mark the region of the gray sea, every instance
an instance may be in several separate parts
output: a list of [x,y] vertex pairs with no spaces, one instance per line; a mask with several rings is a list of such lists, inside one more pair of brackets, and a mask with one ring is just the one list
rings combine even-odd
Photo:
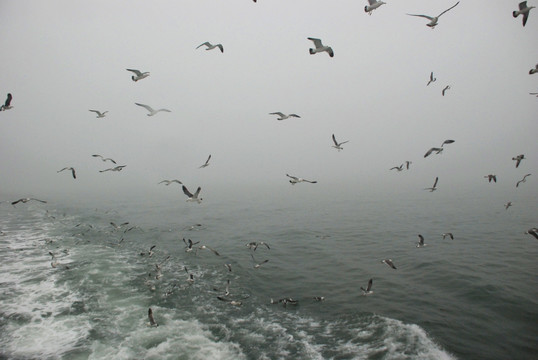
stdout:
[[[538,225],[538,196],[520,197],[508,211],[502,206],[508,199],[490,195],[454,197],[439,193],[398,196],[367,195],[320,199],[300,192],[299,183],[294,189],[297,195],[231,194],[225,198],[205,199],[202,204],[186,203],[183,195],[157,198],[140,196],[106,201],[72,202],[48,197],[47,203],[0,204],[0,359],[491,359],[536,359],[538,355],[538,241],[524,231]],[[213,248],[219,255],[205,248],[187,252],[182,238]],[[364,295],[360,288],[364,287],[373,278],[372,294]],[[150,307],[159,326],[149,326],[148,311]],[[426,246],[417,249],[418,234],[424,235]],[[245,245],[252,242],[266,242],[254,251]],[[396,270],[381,262],[385,257],[393,260]],[[277,303],[284,298],[294,299],[295,303]],[[440,236],[452,231],[454,240]],[[253,265],[269,260],[256,269]],[[228,296],[224,293],[229,279]]]

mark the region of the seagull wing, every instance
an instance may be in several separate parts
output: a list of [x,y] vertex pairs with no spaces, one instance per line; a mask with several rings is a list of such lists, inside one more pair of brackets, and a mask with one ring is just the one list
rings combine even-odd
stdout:
[[368,282],[367,288],[367,292],[371,291],[372,286],[373,282],[373,279],[370,279]]
[[523,9],[527,8],[527,1],[524,1],[518,4],[519,5],[519,9],[521,10],[525,10]]
[[9,107],[12,99],[12,95],[13,94],[9,93],[7,94],[7,98],[5,102],[5,106],[8,107]]
[[426,18],[430,20],[433,20],[433,17],[425,15],[413,14],[408,14],[406,15],[413,16],[422,17]]
[[435,188],[438,182],[438,177],[436,177],[433,187],[434,188]]
[[280,117],[284,117],[285,115],[281,112],[272,112],[274,113],[270,113],[270,115],[279,115]]
[[322,41],[320,39],[314,38],[310,38],[310,37],[306,39],[313,41],[315,47],[318,48],[319,48],[323,47]]
[[152,310],[150,307],[148,310],[148,318],[151,326],[158,326],[158,325],[154,319]]
[[215,45],[220,49],[221,53],[225,52],[224,51],[223,46],[220,44]]
[[190,198],[194,197],[193,196],[193,194],[187,189],[185,185],[182,186],[182,187],[184,194],[188,196]]
[[332,134],[332,139],[335,145],[338,146],[339,146],[338,142],[336,141],[335,136],[336,135]]
[[195,198],[197,198],[201,190],[201,187],[198,187],[194,195]]
[[154,109],[148,105],[138,103],[134,103],[137,105],[143,107],[149,111],[151,113],[155,112],[154,111]]
[[141,76],[142,74],[139,70],[133,69],[127,69],[125,70],[130,71],[134,73],[138,76]]
[[431,154],[436,148],[432,148],[428,150],[424,156],[424,158],[425,158]]
[[195,49],[201,48],[199,47],[203,46],[204,46],[204,45],[209,47],[210,46],[212,45],[208,42],[205,42],[201,44]]
[[459,0],[456,4],[449,8],[444,11],[437,16],[438,17],[439,17],[450,10],[457,6],[459,4]]
[[211,154],[210,154],[207,159],[205,163],[206,164],[208,164],[211,158]]
[[297,181],[299,180],[297,177],[289,175],[290,174],[287,174],[285,175]]
[[522,21],[524,27],[526,23],[528,18],[529,12],[528,10],[527,13],[526,11],[523,15],[523,18]]

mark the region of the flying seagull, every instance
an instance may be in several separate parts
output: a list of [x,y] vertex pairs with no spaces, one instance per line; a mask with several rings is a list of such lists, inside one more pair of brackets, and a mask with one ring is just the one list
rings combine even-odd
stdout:
[[443,150],[443,148],[439,148],[433,147],[431,148],[425,153],[424,158],[428,157],[428,156],[433,153],[431,152],[436,152],[436,154],[440,154]]
[[429,80],[427,84],[427,86],[431,84],[430,83],[434,82],[438,79],[434,78],[434,76],[433,72],[431,72]]
[[57,173],[61,172],[65,170],[70,170],[74,179],[76,179],[76,175],[75,170],[73,167],[64,167],[64,168],[58,171],[57,172]]
[[198,247],[195,253],[196,256],[199,249],[200,250],[204,250],[204,249],[212,251],[215,255],[220,256],[220,255],[217,251],[210,247],[206,245],[202,245]]
[[491,182],[493,180],[495,183],[496,181],[496,175],[494,174],[489,174],[483,177],[488,179],[488,182]]
[[427,244],[424,243],[424,237],[420,234],[418,234],[419,240],[419,241],[416,246],[417,248],[426,246]]
[[151,308],[149,308],[148,311],[149,326],[155,327],[159,326],[158,325],[154,319],[153,312]]
[[138,103],[134,103],[137,105],[143,107],[149,111],[149,115],[148,113],[147,116],[153,116],[157,114],[157,113],[162,111],[167,112],[171,112],[170,110],[166,109],[161,109],[155,110],[151,107],[148,105]]
[[408,170],[409,170],[410,163],[411,164],[413,163],[410,161],[405,161],[407,171]]
[[442,144],[441,147],[442,147],[446,144],[450,144],[455,142],[455,140],[453,140],[447,139],[449,140],[445,140]]
[[403,168],[404,164],[399,165],[401,166],[396,166],[389,169],[390,170],[397,170],[399,172],[403,170]]
[[97,154],[93,154],[92,157],[96,157],[100,158],[103,162],[109,161],[115,164],[116,164],[116,161],[112,160],[114,159],[109,158],[105,158],[101,155]]
[[188,276],[187,282],[192,283],[194,282],[194,275],[188,271],[188,269],[185,265],[184,268],[185,272],[189,275]]
[[105,115],[108,111],[101,112],[97,110],[90,110],[88,111],[93,112],[97,114],[96,118],[101,118],[105,117]]
[[311,48],[309,49],[309,53],[311,54],[315,54],[320,52],[324,52],[324,51],[328,53],[330,57],[334,57],[334,53],[331,47],[323,45],[321,40],[316,38],[312,38],[310,37],[306,39],[313,41],[315,48],[316,49]]
[[393,259],[385,259],[380,262],[387,264],[389,266],[393,269],[397,269],[394,264],[392,260]]
[[123,170],[124,167],[126,167],[126,165],[122,165],[118,166],[111,168],[103,170],[98,171],[100,172],[104,172],[111,171],[118,172],[122,170]]
[[528,230],[524,233],[527,234],[531,235],[537,239],[538,239],[538,228],[532,228]]
[[43,203],[48,203],[45,201],[34,198],[21,198],[21,199],[11,202],[12,205],[15,205],[20,202],[25,203],[29,202],[30,201],[37,201]]
[[516,183],[516,187],[518,187],[520,183],[522,183],[526,182],[526,178],[532,174],[526,174],[523,178]]
[[209,164],[209,162],[211,158],[211,154],[210,154],[207,159],[205,163],[198,168],[204,168],[208,166]]
[[270,249],[269,245],[267,243],[263,242],[250,242],[246,244],[247,247],[254,251],[256,251],[257,247],[261,245],[263,245]]
[[530,76],[531,75],[537,73],[538,73],[538,63],[537,65],[536,63],[535,68],[531,68],[529,71]]
[[221,44],[212,45],[210,42],[205,42],[201,44],[195,49],[201,48],[199,47],[203,46],[207,46],[206,47],[205,51],[214,49],[218,47],[222,53],[224,52],[223,47]]
[[457,6],[459,4],[459,0],[456,4],[444,11],[438,15],[434,17],[426,15],[418,14],[408,14],[406,15],[414,16],[423,17],[429,20],[431,21],[426,25],[434,29],[437,24],[438,24],[438,20],[440,16]]
[[511,205],[512,207],[512,202],[510,201],[508,201],[505,205],[504,203],[505,209],[506,211]]
[[182,185],[182,188],[185,195],[187,195],[188,199],[186,201],[188,202],[192,202],[196,201],[199,205],[203,199],[198,197],[200,193],[201,189],[201,187],[198,187],[195,193],[196,194],[193,194],[187,189],[185,185]]
[[538,97],[538,92],[533,92],[535,93],[528,93],[531,95],[536,95],[534,96]]
[[300,118],[300,116],[296,114],[287,114],[289,115],[284,114],[281,112],[272,112],[274,113],[270,113],[270,115],[276,115],[280,116],[276,119],[279,120],[284,120],[289,118],[292,117]]
[[172,183],[175,183],[182,184],[182,182],[176,179],[172,179],[174,180],[163,180],[157,184],[166,183],[164,184],[168,186]]
[[199,240],[198,242],[194,242],[190,239],[186,240],[187,239],[183,238],[183,242],[186,244],[185,248],[185,252],[191,252],[193,248],[193,245],[195,245],[199,243]]
[[344,149],[340,146],[348,142],[350,141],[337,142],[337,141],[334,134],[332,134],[332,139],[335,145],[331,146],[339,151]]
[[444,240],[446,236],[450,237],[451,240],[454,240],[454,238],[453,234],[449,232],[450,233],[444,233],[442,234],[443,238]]
[[152,257],[154,253],[153,250],[156,246],[157,245],[152,245],[149,250],[150,251],[145,252],[141,252],[140,255],[141,256],[145,256],[147,253],[148,257]]
[[436,186],[438,182],[438,177],[436,177],[434,182],[433,186],[429,188],[425,188],[424,190],[430,190],[430,192],[432,192],[438,189],[437,188]]
[[519,165],[521,161],[521,160],[525,159],[525,158],[524,154],[519,154],[521,155],[517,155],[517,156],[512,158],[512,160],[516,161],[516,167],[517,169]]
[[134,82],[136,82],[145,78],[149,76],[151,74],[148,72],[142,72],[138,70],[134,69],[127,69],[125,70],[130,71],[136,74],[131,77]]
[[380,7],[381,5],[386,4],[386,3],[382,1],[372,0],[368,0],[369,5],[367,5],[365,6],[364,11],[371,15],[373,11],[374,10]]
[[446,91],[450,89],[451,89],[450,85],[447,85],[442,91],[442,96],[445,96]]
[[262,263],[257,263],[257,262],[251,252],[251,256],[254,263],[254,266],[252,266],[256,269],[260,268],[262,265],[268,262],[270,261],[267,259],[261,262]]
[[373,293],[373,291],[371,290],[373,282],[373,279],[369,279],[368,284],[366,289],[364,289],[361,285],[360,289],[363,291],[363,295],[368,295]]
[[6,100],[4,104],[5,105],[0,106],[0,111],[3,111],[11,109],[13,106],[10,105],[12,100],[12,94],[8,92]]
[[296,183],[305,182],[312,183],[314,184],[318,182],[316,181],[312,181],[301,178],[300,178],[287,174],[285,175],[292,179],[288,181],[293,185],[295,185]]
[[120,228],[129,224],[129,222],[125,222],[120,224],[120,225],[115,224],[117,223],[111,222],[110,221],[110,225],[112,225],[115,229],[116,230],[122,229]]
[[512,15],[513,15],[514,18],[518,17],[519,15],[523,15],[523,18],[522,23],[524,27],[526,23],[529,15],[530,10],[533,8],[535,8],[535,6],[527,6],[527,1],[522,1],[524,2],[519,3],[519,10],[517,11],[513,11]]

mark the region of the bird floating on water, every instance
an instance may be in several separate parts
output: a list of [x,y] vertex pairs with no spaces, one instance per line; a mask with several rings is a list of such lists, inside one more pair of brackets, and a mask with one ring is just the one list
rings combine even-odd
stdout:
[[434,191],[438,189],[437,188],[436,186],[438,182],[438,177],[436,177],[434,182],[433,186],[429,188],[425,188],[424,190],[430,190],[428,191],[432,192]]
[[373,291],[371,290],[373,282],[373,279],[369,279],[368,284],[366,289],[361,286],[360,288],[363,292],[363,295],[369,295],[373,293]]
[[204,46],[206,46],[206,51],[211,50],[217,48],[219,48],[222,54],[224,51],[222,44],[216,44],[214,45],[209,42],[205,42],[201,44],[195,49],[201,48],[199,47]]
[[496,175],[494,174],[489,174],[483,177],[488,179],[488,182],[491,182],[493,180],[495,183],[496,181]]
[[64,168],[58,171],[57,172],[57,173],[61,172],[65,170],[70,170],[72,174],[72,176],[75,180],[76,178],[76,173],[74,168],[72,167],[64,167]]
[[271,115],[276,115],[280,116],[276,119],[279,120],[284,120],[290,118],[290,117],[301,118],[299,115],[295,114],[286,114],[288,115],[281,113],[283,112],[274,112],[272,113],[268,113]]
[[310,37],[306,39],[313,41],[315,48],[310,48],[309,51],[310,54],[314,54],[322,52],[326,52],[328,53],[330,57],[334,57],[334,53],[332,48],[328,46],[323,45],[321,40],[316,38],[312,38]]
[[525,159],[525,158],[524,154],[519,154],[521,155],[517,155],[517,156],[512,158],[512,160],[516,161],[516,167],[517,169],[520,164],[521,160]]
[[424,237],[420,234],[418,234],[419,240],[419,241],[416,246],[417,248],[426,246],[428,244],[425,244],[424,239]]
[[393,259],[385,259],[381,261],[381,262],[386,264],[393,269],[397,269],[392,260]]
[[205,163],[198,168],[204,168],[208,166],[209,166],[209,162],[211,158],[211,154],[210,154],[207,159]]
[[12,94],[8,92],[6,100],[4,104],[5,105],[0,106],[0,111],[3,111],[8,110],[13,108],[13,106],[11,106],[12,96]]
[[382,1],[372,0],[368,0],[369,5],[367,5],[364,7],[364,11],[371,15],[373,11],[374,10],[380,7],[381,5],[386,4],[386,3]]
[[520,183],[524,183],[526,182],[526,178],[529,176],[531,176],[530,172],[529,174],[527,174],[520,180],[516,183],[516,187],[518,187]]
[[287,174],[285,175],[292,179],[288,181],[293,185],[294,185],[297,183],[304,182],[313,183],[313,184],[317,183],[317,181],[313,181],[297,177]]
[[93,112],[97,114],[96,118],[101,118],[105,117],[105,115],[108,111],[101,112],[97,110],[90,110],[88,111]]
[[200,190],[201,192],[201,187],[198,187],[195,193],[193,194],[187,189],[185,185],[182,185],[182,188],[185,195],[187,195],[188,199],[185,201],[190,202],[197,202],[199,205],[203,199],[201,198],[199,198]]
[[427,24],[426,25],[433,29],[434,29],[437,24],[438,26],[438,21],[440,16],[457,6],[459,4],[459,0],[456,4],[444,11],[438,15],[433,17],[431,16],[419,14],[408,14],[406,15],[421,17],[422,17],[427,19],[431,21]]
[[522,22],[523,26],[525,26],[529,15],[530,10],[536,6],[527,6],[527,1],[522,1],[524,2],[519,3],[519,10],[513,12],[512,14],[514,18],[518,17],[519,15],[523,15],[523,19]]
[[116,161],[112,160],[114,159],[109,158],[105,158],[101,155],[97,154],[93,154],[95,155],[92,155],[92,157],[96,157],[100,158],[103,162],[109,161],[115,164],[116,164]]
[[157,113],[162,111],[167,112],[171,112],[170,110],[162,108],[162,109],[155,110],[151,107],[148,105],[143,104],[139,103],[134,103],[137,105],[143,107],[149,111],[149,115],[148,113],[147,116],[153,116],[157,114]]
[[149,76],[151,74],[148,72],[142,72],[138,70],[134,69],[127,69],[125,70],[135,73],[133,74],[136,74],[131,77],[134,82],[136,82],[145,78]]
[[339,151],[343,150],[344,149],[340,146],[348,142],[350,141],[348,140],[349,141],[337,142],[337,141],[334,134],[332,134],[332,139],[335,145],[331,146]]
[[433,72],[431,72],[429,80],[427,84],[427,86],[431,85],[429,84],[436,81],[437,80],[434,76]]

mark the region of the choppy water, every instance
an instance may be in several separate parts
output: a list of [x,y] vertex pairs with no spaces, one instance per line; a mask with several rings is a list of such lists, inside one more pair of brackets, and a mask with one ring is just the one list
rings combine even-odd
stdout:
[[[433,203],[428,199],[341,200],[333,202],[262,200],[223,201],[198,205],[175,201],[166,203],[136,200],[106,204],[99,208],[65,206],[51,201],[47,204],[0,205],[0,286],[0,359],[420,359],[534,359],[538,351],[537,240],[523,232],[538,224],[536,198],[523,199],[505,212],[502,199],[445,199]],[[207,250],[185,253],[182,237],[216,248],[220,257]],[[229,279],[229,299],[243,302],[240,307],[219,300]],[[255,252],[244,246],[249,241],[265,241],[271,248],[259,247]],[[289,297],[298,300],[298,305],[271,304],[271,300]],[[359,286],[365,286],[372,277],[374,294],[363,296]],[[148,327],[147,308],[151,307],[159,327]],[[417,233],[424,235],[428,246],[416,249]],[[391,257],[398,268],[394,270],[379,261]],[[452,231],[456,240],[441,239],[441,233]],[[258,261],[270,260],[256,270],[250,254]],[[114,229],[110,223],[130,222],[120,229]],[[190,285],[185,267],[194,275],[195,282]],[[58,264],[52,268],[50,252],[54,253]],[[161,264],[162,277],[158,278],[155,264]],[[141,256],[154,244],[154,254]],[[325,296],[325,302],[314,301],[313,296]],[[223,264],[231,263],[232,273]]]

